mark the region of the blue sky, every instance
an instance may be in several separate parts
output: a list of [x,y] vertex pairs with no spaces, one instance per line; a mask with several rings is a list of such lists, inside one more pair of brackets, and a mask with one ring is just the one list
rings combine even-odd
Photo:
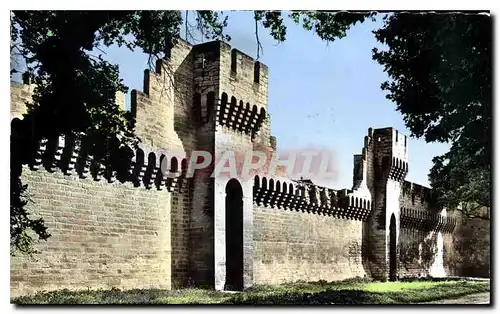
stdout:
[[[329,44],[321,40],[311,32],[306,31],[286,18],[287,40],[279,44],[270,37],[265,29],[260,28],[259,35],[264,51],[259,60],[269,66],[269,93],[268,106],[272,124],[272,133],[277,139],[279,149],[296,148],[311,146],[331,149],[335,155],[335,165],[339,175],[335,181],[323,183],[335,188],[351,188],[352,180],[353,155],[361,153],[364,138],[369,127],[393,127],[408,136],[402,116],[396,110],[396,106],[385,98],[385,92],[380,89],[380,84],[388,79],[381,66],[371,59],[371,51],[373,47],[380,47],[371,31],[381,26],[381,22],[366,21],[351,28],[346,37]],[[416,183],[428,185],[428,173],[432,163],[432,158],[447,151],[450,146],[443,144],[428,144],[423,140],[409,139],[409,155],[410,167],[407,179]],[[253,14],[249,12],[230,12],[229,23],[226,31],[232,38],[230,44],[255,58],[258,52],[254,32]],[[108,51],[108,59],[120,64],[120,71],[125,83],[132,89],[142,90],[142,72],[146,66],[147,57],[139,52],[131,52],[111,47]]]
[[[396,106],[385,98],[385,93],[380,88],[380,84],[388,79],[381,66],[371,59],[371,50],[375,47],[380,47],[371,31],[380,27],[382,21],[375,22],[367,21],[352,28],[344,38],[328,44],[320,39],[314,34],[296,26],[290,19],[285,19],[287,27],[287,41],[279,44],[270,37],[265,29],[260,28],[259,36],[264,50],[260,60],[269,67],[269,91],[268,107],[272,123],[272,134],[277,137],[278,149],[293,149],[310,146],[325,148],[333,151],[335,155],[335,166],[338,171],[337,180],[322,183],[338,189],[352,187],[353,155],[361,153],[364,138],[369,127],[393,127],[408,136],[402,116],[396,110]],[[428,144],[423,140],[409,139],[409,158],[410,166],[407,180],[428,186],[428,174],[434,156],[443,154],[450,147],[446,144]],[[147,65],[147,56],[139,52],[132,52],[124,48],[111,47],[106,50],[108,60],[119,64],[121,76],[130,90],[135,89],[142,90],[143,72]],[[253,12],[229,12],[229,24],[226,31],[232,38],[230,44],[255,58],[257,50],[254,28]],[[129,106],[130,94],[126,99]]]

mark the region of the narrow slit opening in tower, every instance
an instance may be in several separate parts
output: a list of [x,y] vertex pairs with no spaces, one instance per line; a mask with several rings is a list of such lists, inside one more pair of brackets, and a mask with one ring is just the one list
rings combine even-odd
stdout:
[[202,116],[201,103],[201,94],[199,93],[195,93],[193,97],[193,121],[197,124],[199,124],[201,121]]
[[237,54],[236,50],[233,49],[231,52],[231,71],[235,73],[237,73]]
[[259,82],[260,84],[260,62],[255,62],[254,67],[254,82],[258,84]]
[[205,120],[209,121],[212,117],[215,110],[215,93],[212,91],[207,94],[207,119]]

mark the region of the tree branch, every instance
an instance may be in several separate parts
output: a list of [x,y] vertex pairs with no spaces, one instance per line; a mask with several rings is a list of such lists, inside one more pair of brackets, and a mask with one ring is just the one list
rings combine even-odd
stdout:
[[260,56],[260,50],[264,51],[263,50],[263,48],[259,39],[258,26],[258,20],[256,19],[254,19],[255,23],[255,33],[257,44],[257,56],[256,60],[259,60]]

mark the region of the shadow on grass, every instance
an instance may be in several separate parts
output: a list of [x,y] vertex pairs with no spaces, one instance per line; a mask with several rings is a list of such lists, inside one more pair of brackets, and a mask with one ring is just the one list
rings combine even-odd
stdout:
[[370,287],[363,282],[341,283],[328,283],[324,282],[310,283],[299,283],[284,285],[254,287],[241,293],[234,294],[211,290],[195,289],[171,290],[171,291],[156,289],[138,289],[123,291],[118,289],[77,291],[62,290],[51,292],[39,293],[32,296],[25,296],[12,299],[12,303],[21,305],[60,304],[127,304],[131,305],[164,304],[218,304],[263,305],[308,305],[343,304],[347,305],[366,304],[408,304],[458,298],[472,294],[491,291],[488,283],[482,283],[462,281],[436,284],[432,286],[423,287],[410,284],[400,284],[395,288],[386,283],[369,283]]
[[311,305],[316,304],[344,304],[348,305],[361,304],[407,304],[434,301],[446,299],[460,298],[467,295],[489,291],[489,286],[482,284],[473,284],[465,282],[460,282],[453,285],[445,284],[423,289],[410,289],[398,291],[382,292],[375,292],[365,291],[358,289],[341,289],[329,288],[324,291],[312,293],[306,293],[298,291],[284,291],[280,293],[266,293],[244,294],[237,295],[224,303],[237,304],[255,304],[294,305],[305,304]]
[[312,293],[290,292],[286,292],[270,295],[245,295],[243,294],[235,296],[229,300],[226,301],[225,304],[241,304],[264,305],[296,305],[329,304],[376,304],[379,298],[375,297],[376,293],[369,293],[358,290],[337,290],[333,291],[327,291]]
[[360,288],[344,289],[339,289],[339,287],[329,288],[321,291],[310,293],[302,291],[295,291],[267,292],[243,294],[237,295],[223,303],[230,304],[256,304],[293,305],[306,304],[310,305],[317,304],[408,304],[458,298],[468,295],[478,293],[490,291],[489,285],[464,282],[459,282],[453,285],[447,284],[442,284],[427,288],[413,289],[409,289],[397,291],[378,292],[364,291]]

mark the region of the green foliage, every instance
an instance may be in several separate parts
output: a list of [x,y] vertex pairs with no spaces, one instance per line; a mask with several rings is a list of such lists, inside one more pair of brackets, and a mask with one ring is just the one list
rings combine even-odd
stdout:
[[[375,33],[378,40],[389,47],[388,51],[374,50],[374,59],[384,66],[393,83],[383,83],[382,88],[389,91],[388,98],[394,101],[405,118],[405,122],[415,136],[424,136],[429,141],[452,141],[453,145],[449,153],[436,159],[430,177],[432,186],[442,195],[442,202],[472,201],[489,206],[489,195],[491,140],[491,24],[489,16],[397,13],[387,17],[384,27]],[[110,142],[115,148],[127,144],[136,144],[139,140],[134,133],[134,120],[130,113],[122,111],[115,101],[116,93],[129,90],[120,79],[118,66],[103,59],[97,52],[113,44],[133,50],[140,50],[150,56],[150,65],[157,58],[169,59],[171,49],[178,39],[183,19],[180,11],[11,11],[11,64],[20,58],[25,61],[28,69],[27,75],[36,86],[32,102],[24,119],[16,125],[15,133],[19,135],[14,146],[25,146],[28,137],[35,141],[43,137],[71,134],[77,137],[83,133],[101,143],[108,143],[106,153],[99,154],[100,162],[107,166],[112,160]],[[344,37],[349,28],[369,18],[374,19],[375,13],[293,11],[286,16],[327,42]],[[229,21],[224,12],[208,11],[196,11],[197,27],[207,39],[231,40],[230,36],[223,32]],[[259,48],[257,22],[261,24],[277,42],[286,40],[286,29],[283,11],[254,11],[257,44]],[[19,180],[20,170],[11,173],[11,188],[19,190],[11,193],[11,215],[23,217],[25,203],[20,201],[23,184]],[[25,233],[20,229],[34,227],[39,238],[46,238],[42,220],[30,223],[24,218],[11,218],[11,221],[24,221],[11,236],[14,247],[27,241],[15,238]],[[11,160],[11,168],[19,168],[31,154],[27,152]]]
[[296,24],[302,24],[303,28],[310,31],[313,30],[322,40],[333,41],[336,39],[345,37],[348,30],[357,23],[362,23],[366,18],[370,18],[374,19],[376,12],[364,13],[340,12],[301,11],[296,12],[292,12],[290,16]]
[[[331,42],[337,39],[345,37],[347,30],[357,23],[361,23],[367,18],[374,18],[375,12],[365,13],[337,12],[303,11],[294,11],[287,15],[291,19],[298,25],[301,25],[305,30],[312,31],[323,40]],[[277,41],[282,42],[286,40],[286,27],[284,23],[282,11],[254,11],[255,21],[262,21],[262,27],[270,30],[270,35]]]
[[[157,58],[169,59],[171,49],[180,37],[180,27],[183,22],[181,11],[12,11],[11,16],[11,65],[15,60],[14,56],[24,59],[28,70],[26,75],[35,86],[32,104],[28,104],[28,111],[23,120],[16,124],[13,132],[17,134],[12,145],[17,149],[26,144],[29,137],[31,141],[67,134],[79,137],[83,134],[94,139],[96,143],[104,143],[105,152],[96,155],[97,161],[107,166],[113,160],[111,142],[116,148],[126,144],[136,144],[139,140],[134,133],[134,120],[130,113],[122,111],[116,103],[116,93],[129,91],[119,76],[119,67],[103,59],[101,54],[95,53],[113,44],[133,50],[139,49],[150,56],[150,65]],[[46,239],[48,234],[42,220],[30,220],[21,195],[23,186],[19,179],[20,171],[14,171],[11,176],[11,223],[15,223],[15,227],[11,227],[11,243],[13,249],[24,252],[32,241],[26,230],[31,229],[42,239]],[[299,14],[305,14],[305,29],[312,27],[321,38],[328,40],[343,36],[351,23],[364,20],[363,14],[352,18],[348,13],[335,16],[325,13],[293,13],[294,18]],[[207,39],[231,40],[224,32],[228,19],[223,12],[209,11],[196,11],[197,27]],[[280,11],[255,11],[256,22],[261,21],[264,27],[271,30],[271,36],[280,41],[285,40],[286,29]],[[33,152],[17,153],[18,158],[11,159],[11,168],[19,168]],[[10,74],[15,73],[15,67]]]
[[196,20],[200,26],[203,31],[205,38],[211,40],[221,39],[223,40],[230,41],[231,37],[224,33],[224,29],[227,25],[228,18],[226,15],[221,22],[220,16],[223,12],[219,13],[215,11],[197,11]]
[[[96,143],[105,143],[105,153],[95,155],[103,165],[110,165],[112,158],[111,142],[116,148],[126,144],[136,144],[139,140],[134,133],[134,120],[129,112],[122,111],[116,102],[116,93],[128,91],[119,76],[118,66],[103,59],[101,55],[95,55],[95,51],[102,51],[101,48],[116,44],[132,50],[140,49],[152,58],[168,58],[173,45],[179,37],[179,31],[182,20],[180,11],[13,11],[11,15],[11,57],[14,50],[27,64],[28,75],[35,87],[32,103],[28,104],[28,111],[23,120],[13,126],[12,132],[17,134],[12,143],[14,149],[19,150],[30,141],[53,137],[63,134],[71,134],[78,138],[83,134],[94,139]],[[24,187],[20,181],[20,167],[33,152],[15,153],[18,158],[11,158],[11,169],[19,169],[11,172],[11,251],[27,252],[33,241],[28,231],[33,229],[40,239],[46,239],[48,235],[42,219],[30,220],[22,195]],[[204,22],[203,26],[211,28],[213,38],[222,37],[222,29],[225,23],[219,21],[218,15],[209,11],[200,11],[199,17]]]
[[449,152],[434,159],[434,165],[429,176],[431,184],[438,194],[442,203],[449,205],[473,202],[490,207],[491,138],[491,18],[485,15],[447,14],[420,14],[396,13],[385,17],[385,23],[382,28],[374,32],[377,39],[388,47],[387,51],[373,50],[373,58],[384,67],[391,80],[382,84],[382,88],[390,93],[386,97],[396,103],[398,111],[402,113],[406,124],[415,137],[424,137],[427,142],[451,142],[452,146]]
[[[20,178],[22,170],[21,162],[22,158],[26,153],[22,150],[29,146],[29,142],[23,141],[19,144],[16,137],[16,133],[11,134],[11,144],[10,155],[11,161],[10,200],[10,240],[11,256],[20,253],[30,255],[37,252],[34,248],[35,242],[33,238],[33,232],[37,235],[39,240],[47,240],[50,236],[42,218],[33,219],[25,206],[32,201],[28,192],[28,186],[22,183]],[[14,129],[16,124],[13,124]]]
[[255,305],[268,304],[276,305],[281,304],[404,304],[440,300],[459,297],[477,293],[490,291],[489,282],[446,281],[442,282],[398,282],[384,283],[376,282],[364,283],[356,279],[354,282],[334,282],[287,284],[261,287],[235,294],[210,290],[193,289],[177,290],[164,290],[154,289],[142,290],[138,289],[122,291],[118,289],[104,290],[73,291],[65,290],[50,292],[41,292],[31,296],[25,296],[13,299],[12,302],[16,304],[251,304]]
[[31,218],[25,207],[29,200],[28,196],[26,195],[27,185],[22,185],[20,180],[18,179],[11,182],[15,184],[15,186],[11,187],[11,203],[10,208],[11,212],[10,219],[10,247],[17,249],[10,252],[13,256],[17,252],[30,255],[37,252],[34,248],[34,242],[33,238],[30,234],[31,230],[37,234],[39,239],[44,240],[48,239],[50,236],[42,218],[34,219]]

